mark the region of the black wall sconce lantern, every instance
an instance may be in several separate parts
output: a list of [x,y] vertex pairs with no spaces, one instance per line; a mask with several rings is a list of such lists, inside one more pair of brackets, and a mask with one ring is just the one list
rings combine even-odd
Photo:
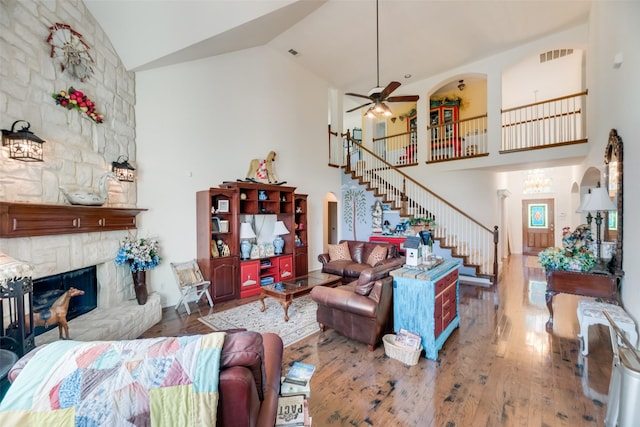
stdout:
[[117,161],[112,162],[112,169],[119,181],[133,182],[135,177],[134,173],[135,169],[128,161],[128,158],[124,156],[119,156]]
[[[42,145],[45,141],[29,131],[30,123],[23,120],[17,120],[12,125],[11,130],[2,129],[2,142],[3,146],[9,146],[10,158],[23,161],[32,162],[38,162],[43,161],[43,149]],[[15,131],[15,126],[20,122],[26,123],[26,127],[23,126],[19,131]]]

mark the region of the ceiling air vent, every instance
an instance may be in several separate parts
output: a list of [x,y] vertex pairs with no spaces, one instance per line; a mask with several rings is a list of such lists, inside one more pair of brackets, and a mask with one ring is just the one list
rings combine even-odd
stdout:
[[573,49],[555,49],[557,50],[553,50],[546,52],[540,54],[540,63],[543,63],[569,55],[573,53]]

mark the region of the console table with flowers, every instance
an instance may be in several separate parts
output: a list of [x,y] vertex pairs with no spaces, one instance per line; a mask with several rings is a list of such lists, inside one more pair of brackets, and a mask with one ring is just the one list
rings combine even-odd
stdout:
[[546,326],[547,330],[551,330],[553,326],[553,297],[558,293],[564,293],[605,299],[616,304],[620,304],[619,291],[620,275],[605,271],[594,271],[597,260],[593,250],[593,240],[589,225],[580,225],[572,232],[567,226],[563,230],[562,248],[552,247],[546,249],[538,255],[539,264],[545,269],[547,282],[546,293],[546,303],[550,316]]

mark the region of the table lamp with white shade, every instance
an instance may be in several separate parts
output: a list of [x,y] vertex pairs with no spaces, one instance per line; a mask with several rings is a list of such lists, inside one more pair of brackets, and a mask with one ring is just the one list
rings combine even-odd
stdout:
[[602,212],[613,211],[617,211],[617,206],[612,201],[604,188],[600,187],[596,188],[593,188],[581,207],[585,212],[596,212],[595,219],[597,229],[596,234],[597,256],[597,262],[596,269],[604,269],[601,256],[601,247],[602,243],[601,236],[601,226],[603,219]]
[[284,224],[283,221],[276,221],[274,227],[273,235],[276,236],[273,242],[274,248],[274,252],[277,256],[283,253],[284,243],[284,239],[280,236],[284,235],[289,234],[289,231]]
[[240,228],[240,238],[241,242],[240,245],[241,255],[242,259],[249,259],[251,250],[251,244],[250,239],[256,238],[254,230],[249,222],[242,222]]

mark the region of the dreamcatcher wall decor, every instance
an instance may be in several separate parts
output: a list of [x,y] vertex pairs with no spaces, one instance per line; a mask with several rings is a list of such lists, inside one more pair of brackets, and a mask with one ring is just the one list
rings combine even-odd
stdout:
[[67,71],[73,76],[81,81],[90,78],[94,71],[93,71],[91,64],[95,63],[89,52],[90,47],[83,39],[82,35],[71,28],[68,24],[57,23],[49,28],[50,34],[46,40],[51,46],[51,57],[55,59],[60,65],[62,72]]

